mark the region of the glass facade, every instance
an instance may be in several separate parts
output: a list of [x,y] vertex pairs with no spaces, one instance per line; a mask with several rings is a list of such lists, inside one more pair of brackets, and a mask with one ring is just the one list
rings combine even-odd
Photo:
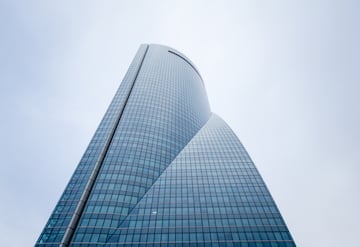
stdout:
[[177,51],[168,47],[157,45],[142,45],[136,55],[115,96],[80,162],[38,240],[35,246],[71,246],[75,247],[98,246],[295,246],[288,230],[271,196],[254,165],[239,140],[224,121],[210,111],[203,81],[195,66],[183,55]]

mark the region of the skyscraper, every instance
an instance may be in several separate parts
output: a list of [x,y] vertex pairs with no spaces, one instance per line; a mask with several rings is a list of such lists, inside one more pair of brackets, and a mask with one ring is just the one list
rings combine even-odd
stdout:
[[116,94],[38,240],[35,246],[70,246],[74,247],[95,246],[289,246],[296,246],[271,196],[248,154],[236,136],[223,120],[210,111],[203,80],[193,63],[179,52],[171,48],[158,45],[141,45]]

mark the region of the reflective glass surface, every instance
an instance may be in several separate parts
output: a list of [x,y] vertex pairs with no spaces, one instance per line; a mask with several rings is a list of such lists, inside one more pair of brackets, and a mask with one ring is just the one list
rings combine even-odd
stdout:
[[295,246],[282,218],[264,183],[250,158],[240,142],[225,122],[214,114],[205,125],[162,174],[119,227],[119,228],[106,242],[120,246],[131,246],[135,244],[150,246],[210,246]]
[[223,120],[211,113],[202,79],[195,66],[181,53],[168,47],[157,45],[142,45],[135,57],[124,79],[80,162],[35,246],[71,246],[75,247],[94,246],[295,246],[288,230],[271,196],[254,165],[241,143]]

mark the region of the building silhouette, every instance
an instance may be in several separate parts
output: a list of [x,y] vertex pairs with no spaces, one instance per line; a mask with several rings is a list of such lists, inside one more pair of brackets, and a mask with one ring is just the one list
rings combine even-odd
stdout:
[[250,157],[234,133],[222,119],[210,111],[203,80],[193,63],[179,52],[171,48],[159,45],[141,45],[106,113],[38,240],[35,246],[70,246],[74,247],[95,246],[264,246],[294,247],[295,244],[270,194]]

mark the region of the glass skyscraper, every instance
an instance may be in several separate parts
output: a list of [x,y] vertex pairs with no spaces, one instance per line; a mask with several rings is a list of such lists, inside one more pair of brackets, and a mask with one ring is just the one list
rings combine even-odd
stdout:
[[194,64],[182,54],[171,48],[159,45],[141,45],[120,86],[74,173],[48,221],[35,246],[41,247],[66,246],[79,247],[114,246],[189,246],[294,247],[295,244],[270,194],[250,157],[234,133],[224,121],[210,110],[203,81]]

